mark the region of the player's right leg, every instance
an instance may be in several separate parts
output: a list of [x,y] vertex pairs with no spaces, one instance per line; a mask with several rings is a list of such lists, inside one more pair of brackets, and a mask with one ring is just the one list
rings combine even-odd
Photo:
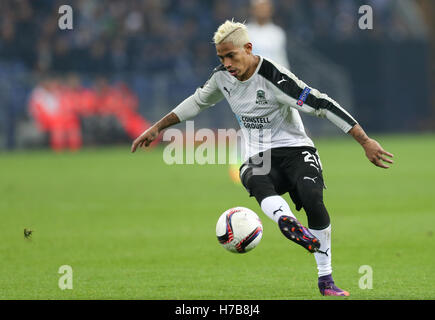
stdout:
[[292,212],[288,204],[278,193],[279,185],[286,185],[285,181],[280,181],[280,176],[273,167],[268,175],[257,175],[253,173],[253,167],[249,164],[244,164],[240,169],[240,178],[242,183],[250,194],[250,196],[254,196],[265,214],[277,223],[282,233],[290,240],[300,245],[312,253],[317,251],[320,246],[319,240],[306,228],[298,221]]
[[294,242],[302,246],[307,250],[312,253],[314,253],[318,251],[320,247],[320,240],[316,237],[296,219],[291,217],[282,216],[278,222],[281,232],[289,239]]

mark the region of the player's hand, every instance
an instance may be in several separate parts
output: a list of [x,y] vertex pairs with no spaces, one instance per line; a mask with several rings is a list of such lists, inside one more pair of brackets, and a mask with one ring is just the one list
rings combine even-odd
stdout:
[[135,152],[138,147],[148,147],[152,141],[153,141],[157,138],[159,134],[159,130],[156,126],[152,126],[141,134],[141,135],[134,140],[131,147],[131,152]]
[[367,158],[375,165],[382,168],[389,168],[389,166],[383,162],[393,164],[393,160],[389,159],[393,157],[393,154],[390,153],[384,150],[381,146],[376,140],[370,138],[362,145],[365,151]]

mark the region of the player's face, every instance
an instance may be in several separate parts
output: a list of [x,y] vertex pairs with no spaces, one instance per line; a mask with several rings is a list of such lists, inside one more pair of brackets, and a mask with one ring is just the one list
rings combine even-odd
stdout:
[[252,55],[252,44],[248,43],[242,48],[234,46],[233,42],[227,42],[216,45],[217,54],[220,60],[231,75],[242,81],[250,77],[249,71],[253,68],[250,68],[253,62]]

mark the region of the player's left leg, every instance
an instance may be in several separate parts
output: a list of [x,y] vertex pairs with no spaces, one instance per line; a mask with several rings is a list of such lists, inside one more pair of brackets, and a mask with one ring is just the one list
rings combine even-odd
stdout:
[[331,243],[331,227],[329,215],[323,202],[323,184],[321,176],[319,174],[319,183],[316,184],[307,179],[300,177],[297,182],[297,192],[303,207],[307,215],[309,230],[320,242],[320,247],[314,254],[318,270],[318,286],[321,294],[327,296],[331,295],[338,296],[348,296],[349,293],[335,286],[332,276]]
[[293,169],[293,179],[292,188],[290,194],[296,205],[296,209],[299,210],[303,207],[307,216],[309,230],[320,242],[320,246],[314,254],[318,270],[318,284],[321,295],[329,295],[348,296],[349,293],[336,287],[332,278],[331,241],[331,227],[329,214],[324,204],[323,197],[324,182],[319,158],[315,152],[307,153],[305,150],[299,157],[300,161],[296,160],[299,165],[296,165],[297,169]]

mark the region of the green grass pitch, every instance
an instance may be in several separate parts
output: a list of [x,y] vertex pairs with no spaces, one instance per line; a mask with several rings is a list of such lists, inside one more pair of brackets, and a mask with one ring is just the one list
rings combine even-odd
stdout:
[[[291,299],[322,299],[317,288],[317,272],[314,257],[282,236],[277,226],[264,215],[254,199],[241,186],[230,182],[226,165],[166,165],[162,158],[162,148],[131,154],[128,145],[122,147],[83,150],[75,154],[54,154],[49,151],[16,152],[0,154],[0,299]],[[314,139],[322,160],[326,184],[325,201],[331,217],[333,232],[332,236],[333,274],[337,285],[351,292],[349,299],[435,299],[435,184],[435,135],[396,135],[376,137],[383,147],[395,155],[395,164],[388,170],[375,167],[366,159],[362,148],[350,137]],[[263,238],[258,247],[246,254],[239,255],[228,252],[219,245],[215,236],[215,225],[220,213],[233,206],[245,206],[257,212],[264,223]],[[58,286],[61,265],[70,265],[73,270],[73,290],[61,290]],[[359,267],[369,265],[373,271],[373,289],[361,289]],[[31,239],[24,239],[23,228],[34,229]],[[295,214],[305,225],[306,219],[304,211]]]

